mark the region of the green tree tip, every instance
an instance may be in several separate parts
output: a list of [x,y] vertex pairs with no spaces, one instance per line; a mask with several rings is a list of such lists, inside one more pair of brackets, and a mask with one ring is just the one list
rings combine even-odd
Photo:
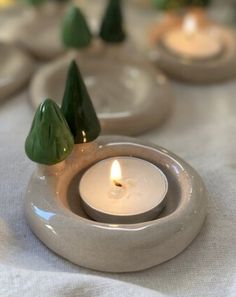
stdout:
[[90,45],[90,44],[92,40],[92,34],[90,30],[84,15],[83,14],[79,8],[75,6],[72,6],[67,12],[63,20],[62,27],[62,39],[63,43],[66,47],[73,48],[84,48]]
[[41,164],[48,165],[53,165],[65,160],[72,151],[74,144],[74,140],[67,123],[60,109],[55,102],[50,99],[46,99],[38,108],[36,111],[32,125],[29,134],[26,139],[25,146],[25,151],[28,157],[33,161]]
[[99,136],[101,129],[100,124],[98,119],[90,97],[83,79],[78,67],[75,61],[71,61],[68,72],[65,90],[63,98],[61,110],[65,117],[72,133],[74,137],[75,144],[85,143],[90,142],[94,140]]
[[122,13],[121,2],[123,0],[109,0],[101,25],[99,35],[101,39],[108,43],[119,43],[124,41],[126,37],[126,34],[123,27],[123,17]]

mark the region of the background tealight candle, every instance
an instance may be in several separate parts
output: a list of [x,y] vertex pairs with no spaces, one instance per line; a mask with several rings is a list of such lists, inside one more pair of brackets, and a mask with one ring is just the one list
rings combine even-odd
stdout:
[[159,168],[151,163],[144,160],[132,157],[119,157],[117,158],[111,158],[100,161],[88,169],[82,177],[79,186],[79,191],[85,211],[92,218],[97,221],[109,223],[134,223],[151,220],[157,217],[165,205],[165,200],[168,188],[168,183],[165,175]]
[[173,29],[168,31],[164,36],[162,41],[165,47],[175,54],[183,57],[195,59],[207,59],[212,58],[220,54],[223,48],[223,42],[219,37],[214,30],[209,27],[203,27],[205,28],[198,27],[197,20],[193,15],[187,15],[184,19],[182,27]]

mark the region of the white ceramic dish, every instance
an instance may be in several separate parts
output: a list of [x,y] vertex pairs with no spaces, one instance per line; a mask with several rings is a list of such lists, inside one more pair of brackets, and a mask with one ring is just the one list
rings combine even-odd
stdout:
[[56,100],[60,105],[63,95],[68,67],[72,59],[75,59],[80,67],[87,86],[102,126],[103,133],[110,134],[137,135],[158,126],[164,120],[170,109],[172,101],[170,89],[168,81],[164,75],[156,70],[150,63],[130,52],[129,53],[120,51],[102,49],[94,52],[74,53],[69,54],[65,57],[43,67],[37,72],[31,84],[30,89],[31,100],[35,109],[45,98],[50,98]]
[[35,66],[33,61],[24,51],[17,47],[13,45],[9,45],[0,43],[0,66],[1,64],[0,71],[0,100],[5,98],[11,95],[17,91],[25,85],[29,81],[34,70],[34,66]]
[[[149,145],[139,140],[124,137],[104,136],[97,139],[96,142],[84,145],[77,145],[73,153],[60,168],[57,172],[45,167],[37,168],[30,181],[26,195],[25,210],[28,223],[33,231],[52,251],[78,265],[97,270],[109,272],[126,272],[142,270],[157,265],[174,257],[185,249],[200,231],[206,215],[206,194],[203,182],[195,170],[180,158],[169,152],[155,145]],[[109,224],[96,222],[92,220],[84,213],[78,193],[78,184],[83,172],[92,165],[100,160],[116,156],[132,156],[144,159],[158,166],[164,173],[168,179],[169,187],[166,200],[166,207],[159,217],[151,221],[135,224]]]

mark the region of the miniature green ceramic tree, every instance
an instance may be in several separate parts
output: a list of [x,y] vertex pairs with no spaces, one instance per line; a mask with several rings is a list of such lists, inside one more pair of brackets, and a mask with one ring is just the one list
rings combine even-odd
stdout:
[[99,35],[105,42],[110,43],[117,43],[122,42],[125,40],[126,36],[123,26],[123,19],[121,7],[121,1],[123,0],[109,0],[109,2],[103,18],[101,26]]
[[72,61],[69,67],[65,91],[64,95],[61,109],[67,121],[72,133],[74,137],[75,144],[85,143],[90,142],[96,139],[100,133],[100,124],[95,111],[91,100],[84,82],[79,70],[75,62],[76,61]]
[[74,144],[73,137],[71,133],[67,123],[60,109],[55,102],[47,98],[39,107],[36,112],[32,125],[31,129],[25,143],[25,150],[28,157],[33,161],[41,164],[48,165],[53,165],[58,163],[64,160],[71,152],[73,148]]
[[79,8],[74,6],[70,8],[68,12],[67,12],[63,21],[62,30],[62,40],[64,44],[66,47],[75,48],[82,48],[86,47],[90,45],[92,39],[92,35],[88,25],[84,16],[80,10]]

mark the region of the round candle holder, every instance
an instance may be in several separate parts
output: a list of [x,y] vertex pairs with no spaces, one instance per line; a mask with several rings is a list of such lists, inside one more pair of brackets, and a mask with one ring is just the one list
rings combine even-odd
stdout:
[[13,42],[18,44],[24,48],[28,51],[35,57],[43,60],[47,60],[55,58],[64,52],[65,50],[60,39],[60,33],[61,21],[63,17],[65,10],[66,5],[62,4],[54,4],[50,3],[46,4],[39,8],[32,8],[27,10],[19,16],[12,20],[2,25],[0,32],[0,39],[4,41],[8,41]]
[[[158,36],[157,45],[155,49],[153,48],[150,53],[150,59],[167,74],[173,78],[193,83],[212,83],[230,78],[236,75],[236,37],[234,32],[227,28],[218,25],[210,24],[208,26],[208,30],[215,34],[216,37],[222,41],[223,47],[219,53],[210,58],[192,58],[174,53],[172,50],[168,49],[163,41],[163,36],[165,35]],[[163,34],[167,34],[168,31],[163,30]],[[170,30],[175,27],[172,27],[167,29]]]
[[0,100],[5,98],[13,94],[26,84],[29,80],[34,70],[34,63],[32,59],[22,50],[16,46],[4,44],[0,43],[0,66],[1,64],[0,71]]
[[[195,170],[180,158],[168,151],[155,145],[147,144],[142,141],[126,137],[102,136],[94,142],[76,146],[72,154],[66,161],[55,166],[39,166],[30,180],[26,195],[25,212],[27,220],[32,230],[43,243],[53,251],[64,258],[78,265],[96,270],[110,272],[124,272],[139,271],[157,265],[174,257],[185,249],[192,241],[200,231],[206,215],[206,193],[204,185],[200,177]],[[93,165],[104,159],[118,156],[131,156],[145,160],[159,167],[165,175],[169,183],[165,209],[153,220],[135,224],[116,224],[96,222],[87,216],[83,209],[78,192],[78,184],[85,171]]]
[[80,53],[72,52],[63,58],[49,64],[41,68],[35,75],[32,81],[30,88],[31,101],[34,108],[37,108],[43,98],[50,98],[60,100],[56,103],[61,103],[63,96],[68,67],[72,59],[78,61],[89,92],[93,100],[94,105],[101,123],[103,134],[110,134],[138,135],[156,127],[161,124],[167,115],[171,107],[172,99],[168,80],[162,73],[157,71],[148,61],[134,51],[130,52],[126,46],[106,47],[96,47]]

